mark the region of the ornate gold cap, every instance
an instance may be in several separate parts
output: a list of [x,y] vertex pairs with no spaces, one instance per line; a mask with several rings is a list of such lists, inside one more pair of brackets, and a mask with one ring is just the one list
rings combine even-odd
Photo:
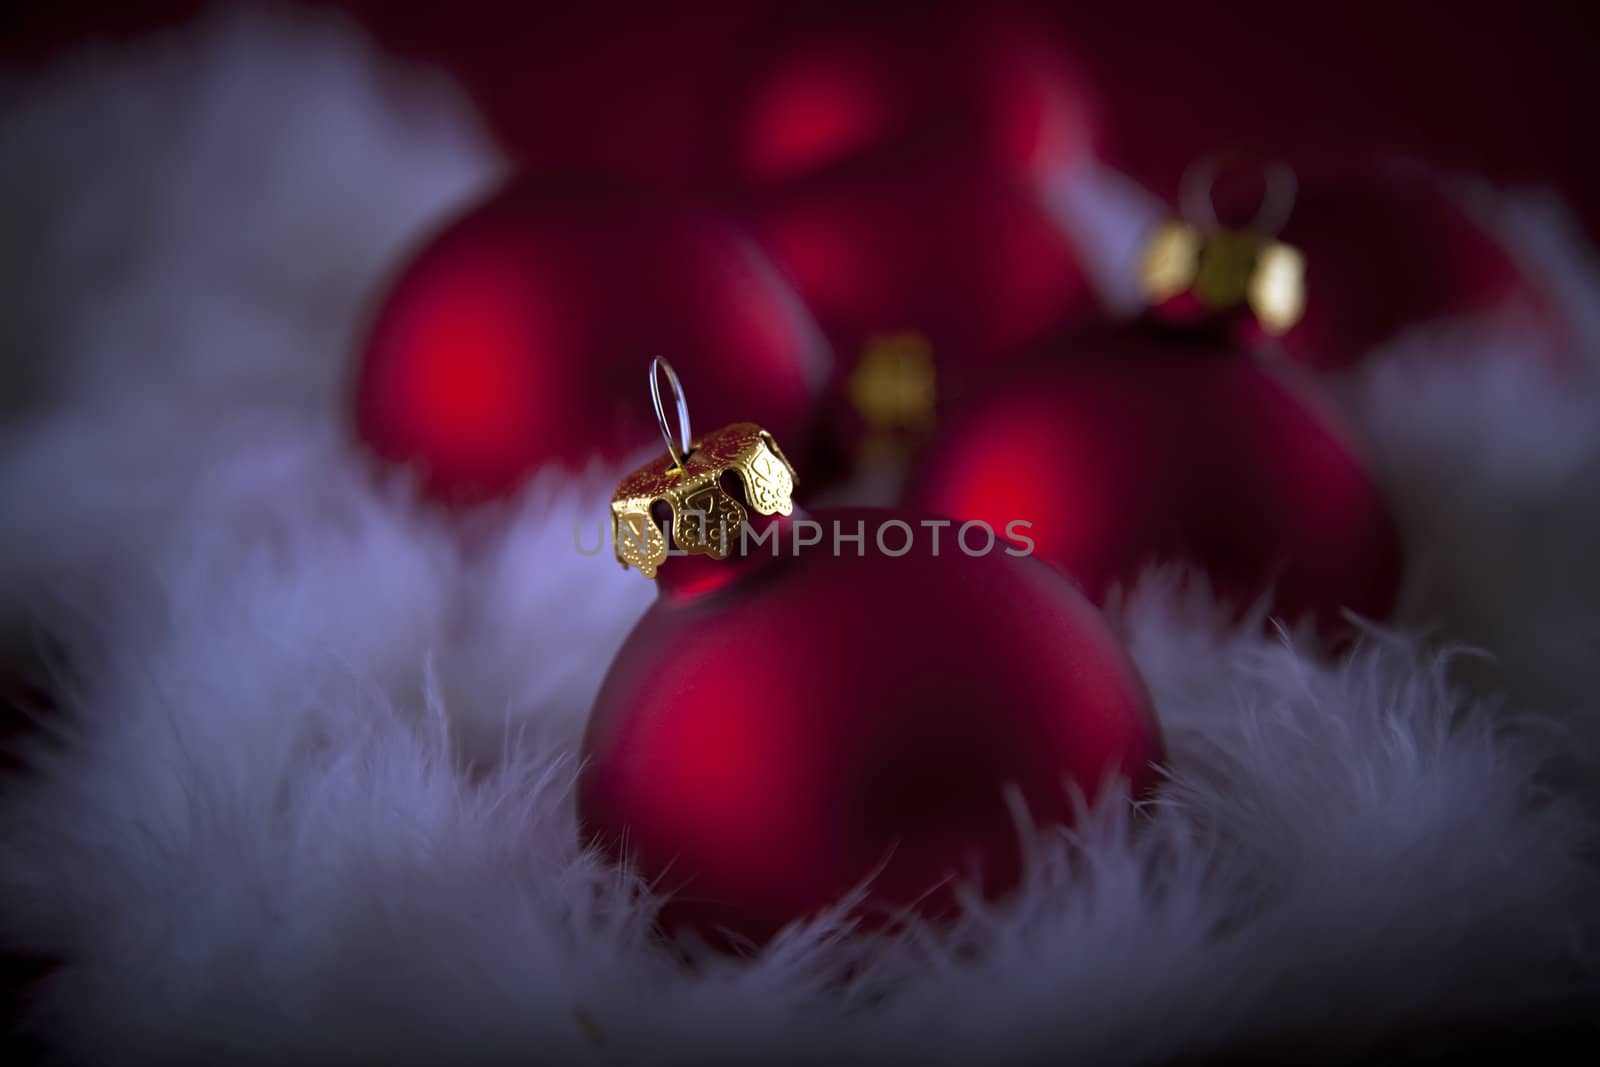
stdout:
[[1139,281],[1146,302],[1155,306],[1187,292],[1205,309],[1221,311],[1247,305],[1264,330],[1275,335],[1288,331],[1302,318],[1305,308],[1304,257],[1300,251],[1283,242],[1250,231],[1220,228],[1206,229],[1177,219],[1162,224],[1147,244],[1140,264]]
[[[664,504],[671,515],[670,536],[680,551],[725,560],[749,515],[747,508],[764,515],[791,514],[796,473],[770,433],[751,423],[733,423],[691,444],[687,407],[676,376],[669,364],[657,357],[650,367],[650,390],[668,452],[621,479],[612,499],[614,553],[624,567],[632,566],[652,580],[668,554],[667,535],[652,515],[657,503]],[[658,380],[663,372],[673,391],[678,418],[677,439],[668,426]],[[723,477],[730,472],[737,475],[743,490],[743,503],[723,486]]]
[[1146,244],[1139,268],[1139,281],[1146,303],[1158,306],[1187,293],[1203,309],[1222,312],[1246,305],[1264,330],[1275,335],[1289,331],[1305,314],[1305,259],[1300,251],[1274,237],[1290,217],[1298,186],[1292,171],[1280,162],[1262,168],[1263,193],[1255,218],[1245,227],[1225,227],[1218,220],[1213,198],[1214,188],[1226,159],[1215,156],[1197,162],[1185,176],[1182,193],[1184,219],[1171,219],[1160,226]]
[[850,400],[869,428],[877,432],[925,432],[933,428],[937,385],[931,345],[921,333],[907,331],[871,338],[863,351],[861,358],[848,383]]

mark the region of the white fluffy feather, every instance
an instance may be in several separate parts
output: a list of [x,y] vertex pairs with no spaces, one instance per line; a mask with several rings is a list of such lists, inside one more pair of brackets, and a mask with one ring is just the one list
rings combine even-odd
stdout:
[[543,473],[515,504],[458,529],[373,475],[341,430],[336,399],[364,305],[401,246],[492,175],[494,164],[447,90],[434,85],[397,110],[378,86],[409,85],[338,27],[226,20],[145,50],[64,69],[0,126],[5,157],[35,162],[4,176],[9,258],[31,262],[45,300],[4,305],[6,399],[29,419],[8,433],[0,459],[0,606],[29,614],[66,643],[70,701],[0,803],[0,936],[12,946],[67,962],[37,987],[27,1025],[72,1061],[419,1062],[498,1059],[841,1058],[1147,1060],[1264,1045],[1301,1056],[1364,1050],[1411,1026],[1510,1012],[1592,989],[1594,810],[1550,775],[1592,730],[1594,599],[1581,549],[1597,535],[1595,387],[1546,389],[1525,362],[1411,373],[1398,355],[1348,391],[1428,559],[1411,599],[1435,636],[1478,642],[1499,658],[1504,674],[1471,696],[1457,684],[1459,656],[1417,637],[1375,631],[1338,661],[1220,618],[1200,584],[1157,572],[1118,609],[1116,620],[1153,690],[1171,749],[1171,782],[1143,816],[1104,803],[1071,835],[1037,833],[1026,887],[1012,899],[897,940],[841,939],[832,919],[793,930],[753,960],[705,957],[691,970],[650,942],[650,895],[579,849],[569,795],[583,719],[607,662],[651,593],[636,576],[571,550],[574,523],[591,527],[612,475]]

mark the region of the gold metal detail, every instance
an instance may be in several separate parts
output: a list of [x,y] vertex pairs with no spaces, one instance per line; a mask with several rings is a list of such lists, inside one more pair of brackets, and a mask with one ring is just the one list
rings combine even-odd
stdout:
[[1173,220],[1160,226],[1145,246],[1139,269],[1139,283],[1147,303],[1159,304],[1188,291],[1205,309],[1226,310],[1247,304],[1263,329],[1272,334],[1283,334],[1298,322],[1305,311],[1305,257],[1296,248],[1253,231],[1218,227],[1204,229],[1189,223]]
[[920,333],[903,332],[874,338],[868,343],[849,381],[849,393],[853,404],[871,429],[883,431],[903,430],[926,431],[933,427],[936,398],[936,376],[931,345]]
[[1258,251],[1255,269],[1250,279],[1247,295],[1249,304],[1264,329],[1274,335],[1285,333],[1303,318],[1306,304],[1305,259],[1300,251],[1284,243],[1274,241],[1266,244]]
[[1146,244],[1140,267],[1140,281],[1146,300],[1152,303],[1160,303],[1187,290],[1194,282],[1199,257],[1200,233],[1196,227],[1173,219],[1163,223]]
[[708,435],[692,446],[678,467],[669,452],[623,478],[612,499],[614,549],[617,560],[653,579],[670,548],[651,512],[657,503],[664,503],[671,513],[671,539],[680,551],[725,560],[749,515],[746,506],[723,488],[723,475],[732,471],[740,478],[748,507],[763,515],[791,514],[796,473],[771,435],[752,423],[736,423]]

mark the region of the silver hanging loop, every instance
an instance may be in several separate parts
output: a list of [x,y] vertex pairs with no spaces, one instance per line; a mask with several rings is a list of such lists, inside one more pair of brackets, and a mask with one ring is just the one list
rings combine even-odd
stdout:
[[[684,462],[691,449],[692,440],[688,408],[678,377],[669,363],[660,356],[654,356],[649,367],[649,381],[651,396],[659,427],[676,471],[684,470]],[[676,409],[678,426],[676,440],[669,425],[660,385],[660,381],[663,371],[669,386]]]
[[[1226,165],[1235,161],[1228,155],[1214,154],[1198,161],[1189,168],[1183,177],[1180,194],[1180,206],[1183,216],[1190,222],[1206,230],[1215,231],[1222,228],[1217,216],[1214,196],[1216,184]],[[1271,161],[1260,165],[1264,188],[1261,200],[1254,217],[1247,227],[1250,231],[1267,236],[1276,236],[1288,222],[1298,195],[1298,181],[1292,168],[1280,161]]]

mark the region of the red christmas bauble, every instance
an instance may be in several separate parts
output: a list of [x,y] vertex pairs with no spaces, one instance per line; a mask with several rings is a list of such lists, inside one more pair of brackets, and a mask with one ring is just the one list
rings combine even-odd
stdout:
[[877,157],[755,199],[754,224],[763,244],[776,256],[827,330],[840,340],[842,360],[873,336],[909,331],[925,334],[941,367],[985,363],[1094,307],[1094,295],[1078,257],[1064,231],[1032,186],[961,159]]
[[[1015,558],[971,529],[963,552],[956,527],[941,527],[937,549],[922,515],[881,509],[842,509],[814,513],[821,540],[810,546],[804,518],[773,520],[780,556],[759,545],[746,560],[668,559],[660,571],[661,595],[627,639],[600,691],[585,740],[577,809],[587,838],[673,893],[660,917],[667,929],[694,929],[720,944],[726,934],[759,942],[865,886],[858,914],[871,925],[908,910],[939,917],[957,906],[953,878],[997,895],[1017,883],[1023,859],[1009,792],[1015,790],[1036,824],[1063,825],[1073,820],[1072,785],[1093,797],[1108,775],[1121,776],[1138,792],[1150,787],[1163,749],[1147,695],[1135,670],[1097,613],[1058,572],[1031,559]],[[702,578],[711,572],[737,575],[707,587]],[[862,540],[838,542],[835,529]]]
[[1401,569],[1401,541],[1385,501],[1331,411],[1289,373],[1213,340],[1144,329],[1092,333],[1062,345],[1053,363],[995,390],[957,418],[930,448],[907,493],[914,507],[960,519],[983,519],[998,529],[1022,519],[1040,557],[1062,566],[1097,602],[1153,562],[1178,559],[1199,565],[1222,598],[1244,607],[1271,591],[1273,614],[1291,620],[1313,615],[1327,631],[1337,628],[1344,609],[1379,619],[1391,612]]
[[664,354],[696,382],[695,405],[708,421],[750,416],[791,440],[803,440],[828,366],[827,344],[794,293],[745,232],[717,213],[683,197],[600,181],[525,179],[515,182],[442,232],[416,256],[390,291],[371,330],[356,385],[355,415],[358,434],[380,458],[419,468],[430,495],[452,504],[472,504],[513,490],[538,466],[555,461],[576,465],[596,456],[615,460],[658,439],[653,416],[637,402],[641,366],[653,355]]
[[1304,253],[1306,297],[1303,319],[1277,340],[1293,358],[1320,369],[1335,369],[1356,363],[1368,352],[1411,328],[1454,317],[1511,313],[1541,316],[1536,290],[1504,245],[1477,223],[1437,182],[1422,175],[1386,172],[1376,175],[1330,180],[1303,188],[1280,238]]
[[1014,11],[957,7],[941,9],[888,6],[839,11],[801,8],[771,21],[768,40],[752,42],[731,128],[731,169],[737,183],[766,186],[796,180],[884,148],[899,154],[934,149],[1015,173],[1041,176],[1075,164],[1089,155],[1090,121],[1084,86],[1048,28]]
[[1074,249],[1033,184],[960,157],[914,157],[878,155],[754,196],[752,225],[823,325],[837,355],[832,428],[846,447],[866,430],[883,428],[855,396],[857,372],[887,346],[921,350],[934,386],[930,409],[942,410],[946,401],[987,380],[1020,347],[1096,311],[1096,298]]

